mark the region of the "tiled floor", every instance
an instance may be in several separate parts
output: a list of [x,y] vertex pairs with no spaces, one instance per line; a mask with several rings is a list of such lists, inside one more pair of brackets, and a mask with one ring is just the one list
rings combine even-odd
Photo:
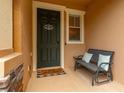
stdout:
[[71,68],[66,68],[65,70],[67,74],[63,75],[47,77],[42,78],[38,78],[36,77],[36,73],[35,71],[32,75],[32,77],[29,83],[26,91],[31,92],[47,92],[45,91],[50,92],[50,91],[55,92],[76,92],[81,91],[81,92],[85,91],[89,92],[94,91],[92,92],[101,91],[105,92],[108,91],[108,92],[111,91],[111,92],[115,91],[119,92],[124,91],[124,86],[114,81],[109,83],[97,86],[92,87],[91,84],[91,74],[87,71],[84,69],[78,69],[76,72],[72,70],[74,69],[70,67]]

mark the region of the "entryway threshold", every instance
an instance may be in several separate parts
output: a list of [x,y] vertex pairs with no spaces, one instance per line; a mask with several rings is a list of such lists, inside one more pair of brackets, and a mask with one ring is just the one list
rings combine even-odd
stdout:
[[50,69],[54,69],[61,68],[61,66],[56,66],[54,67],[49,67],[39,68],[36,70],[43,70]]

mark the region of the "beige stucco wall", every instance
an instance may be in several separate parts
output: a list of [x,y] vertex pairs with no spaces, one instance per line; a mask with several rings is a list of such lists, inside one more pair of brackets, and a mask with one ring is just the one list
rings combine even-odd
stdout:
[[30,76],[30,75],[32,72],[32,55],[31,57],[32,49],[32,0],[22,0],[22,29],[23,27],[22,32],[22,50],[24,65],[24,71],[25,69],[24,74],[24,81],[23,79],[24,85],[24,89],[26,89]]
[[114,61],[113,70],[114,80],[115,80],[123,84],[124,84],[124,75],[123,71],[124,61],[124,26],[124,0],[95,0],[94,3],[91,4],[87,10],[85,22],[86,23],[85,28],[86,38],[86,45],[87,49],[90,48],[95,48],[100,49],[111,50],[115,51]]
[[65,50],[64,48],[65,52],[65,55],[64,53],[65,61],[64,59],[65,65],[65,67],[74,67],[74,61],[73,56],[77,56],[83,54],[85,51],[85,45],[81,44],[76,44],[78,45],[73,44],[71,45],[65,45]]
[[0,50],[7,49],[12,49],[13,46],[12,41],[13,41],[12,34],[12,0],[0,0]]
[[32,50],[32,0],[14,0],[14,50],[17,52],[21,52],[22,54],[22,60],[24,64],[24,74],[23,85],[24,83],[23,89],[25,90],[27,86],[28,82],[30,78],[30,76],[32,72],[32,58],[31,54]]

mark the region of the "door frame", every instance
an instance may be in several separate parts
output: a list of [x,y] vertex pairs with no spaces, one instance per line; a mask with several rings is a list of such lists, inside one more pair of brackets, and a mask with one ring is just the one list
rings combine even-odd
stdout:
[[59,11],[60,13],[60,65],[63,69],[64,67],[64,12],[66,8],[65,6],[58,5],[47,3],[37,1],[33,1],[33,35],[32,33],[33,40],[32,38],[33,42],[33,70],[36,71],[37,67],[37,8],[48,9],[48,10]]

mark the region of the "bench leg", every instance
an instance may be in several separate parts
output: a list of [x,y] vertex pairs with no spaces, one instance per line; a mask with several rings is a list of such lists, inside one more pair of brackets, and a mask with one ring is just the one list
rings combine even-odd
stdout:
[[77,68],[77,63],[75,61],[74,70],[75,72]]
[[110,76],[112,82],[113,80],[113,76],[111,68],[110,70]]
[[92,86],[94,86],[94,81],[92,81]]
[[92,86],[94,86],[94,75],[92,78]]

